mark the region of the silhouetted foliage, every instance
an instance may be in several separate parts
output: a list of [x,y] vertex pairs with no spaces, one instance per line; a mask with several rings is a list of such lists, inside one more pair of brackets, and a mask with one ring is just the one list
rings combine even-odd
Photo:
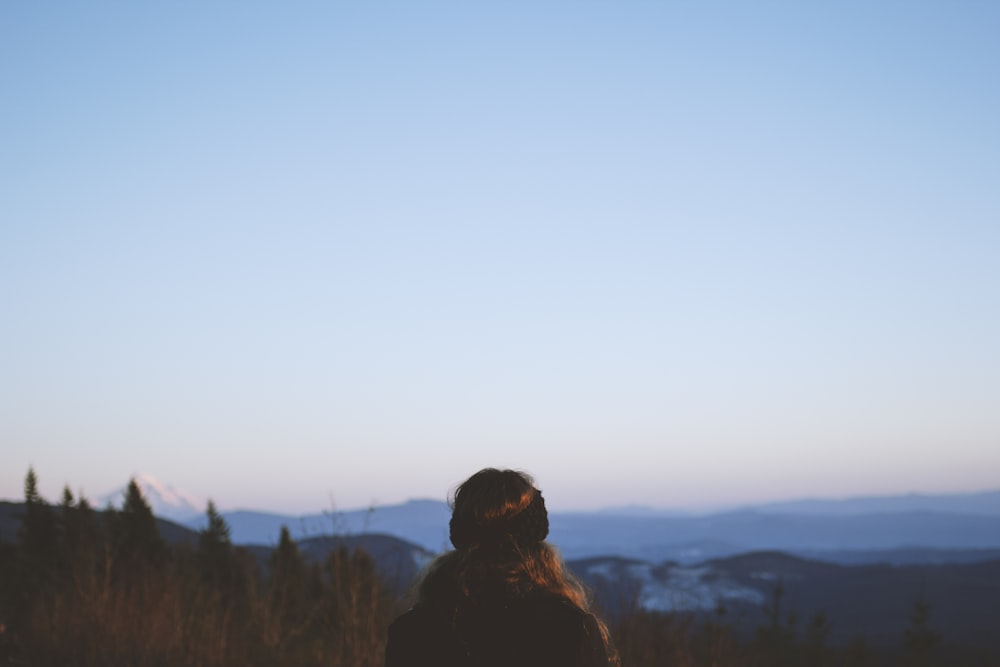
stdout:
[[209,667],[285,665],[380,666],[385,630],[392,616],[393,602],[377,577],[373,560],[361,551],[336,550],[324,564],[307,564],[286,529],[264,572],[249,550],[231,544],[228,527],[212,503],[207,504],[207,524],[194,545],[167,545],[159,534],[155,517],[134,480],[129,482],[122,509],[96,513],[85,499],[65,489],[58,509],[50,506],[39,496],[36,473],[30,469],[25,481],[25,510],[16,544],[0,543],[0,571],[5,573],[0,586],[0,664],[47,666],[133,665],[137,667],[179,665]]
[[25,512],[18,534],[23,563],[21,575],[29,578],[32,586],[45,586],[52,573],[52,566],[57,553],[58,530],[53,511],[38,491],[37,478],[33,468],[29,468],[24,484]]
[[315,650],[319,603],[321,598],[318,593],[323,590],[319,566],[308,567],[296,544],[291,538],[287,527],[282,526],[279,543],[269,560],[270,574],[266,595],[268,624],[264,629],[264,639],[268,649],[278,656],[282,656],[296,663],[303,661]]
[[[189,543],[165,544],[154,517],[134,480],[130,482],[122,510],[95,511],[86,500],[65,489],[58,507],[49,506],[38,492],[38,479],[30,469],[25,480],[24,512],[16,542],[0,544],[0,665],[64,666],[131,665],[137,667],[188,665],[211,667],[282,665],[286,666],[379,667],[382,663],[386,627],[400,607],[377,574],[374,560],[363,551],[337,546],[321,561],[308,561],[285,527],[276,548],[260,561],[246,549],[231,543],[229,528],[211,501],[206,508],[207,526]],[[922,592],[910,610],[908,625],[897,648],[874,647],[860,638],[848,645],[829,646],[832,623],[825,613],[813,613],[801,627],[784,582],[779,581],[761,610],[765,620],[753,631],[754,610],[734,613],[721,603],[710,613],[645,611],[639,604],[638,591],[629,591],[630,607],[613,620],[612,636],[623,666],[632,667],[835,667],[860,667],[1000,664],[995,654],[956,653],[930,625],[931,608]]]
[[200,532],[197,549],[197,558],[203,582],[210,588],[229,592],[238,588],[236,559],[228,525],[217,511],[213,502],[209,499],[206,512],[207,524],[205,529]]
[[905,642],[907,663],[908,667],[930,667],[935,664],[935,651],[941,639],[939,635],[930,628],[930,605],[925,601],[922,593],[914,602],[909,617],[910,623],[905,632]]
[[793,663],[792,649],[795,638],[795,615],[788,615],[786,625],[782,617],[782,604],[785,592],[784,582],[780,580],[773,586],[771,602],[764,609],[768,622],[757,629],[758,665],[779,667]]
[[801,650],[801,663],[815,667],[825,667],[830,664],[829,653],[826,643],[830,630],[829,622],[824,612],[817,612],[813,617],[807,629],[807,634]]
[[706,620],[700,637],[696,638],[695,645],[697,664],[714,666],[735,664],[741,653],[734,631],[727,619],[728,609],[720,602],[716,607],[714,615]]
[[131,479],[128,484],[124,501],[121,511],[109,513],[109,531],[111,542],[111,557],[115,575],[125,579],[138,578],[146,568],[160,568],[165,564],[167,553],[166,545],[160,536],[155,517],[135,480]]

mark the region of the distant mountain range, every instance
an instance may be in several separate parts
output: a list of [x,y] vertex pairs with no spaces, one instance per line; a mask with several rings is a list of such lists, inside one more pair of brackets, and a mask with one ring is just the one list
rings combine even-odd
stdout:
[[[357,510],[296,516],[242,510],[221,513],[229,526],[234,542],[244,544],[276,544],[280,535],[281,526],[286,526],[295,540],[327,535],[353,535],[369,533],[389,534],[419,545],[434,553],[448,548],[448,526],[450,510],[446,503],[428,500],[414,500],[403,504],[382,506],[366,510]],[[186,526],[198,530],[205,526],[206,518],[202,515],[184,522]]]
[[[747,637],[767,621],[766,610],[779,586],[783,589],[782,610],[794,616],[802,629],[821,611],[830,622],[829,644],[843,646],[860,637],[876,646],[898,646],[902,641],[914,603],[920,599],[930,605],[932,627],[950,643],[978,651],[1000,651],[1000,635],[994,631],[1000,621],[1000,548],[978,550],[897,549],[889,551],[821,552],[827,562],[774,551],[752,551],[723,558],[692,558],[685,561],[622,557],[611,553],[585,558],[569,557],[566,565],[590,587],[603,613],[612,619],[637,609],[678,612],[699,617],[725,610],[723,621]],[[432,559],[435,551],[385,533],[367,531],[355,533],[317,534],[297,540],[305,557],[321,562],[335,547],[361,548],[370,553],[383,580],[399,595],[411,585],[420,569]],[[402,520],[410,513],[428,520],[448,515],[444,503],[419,501],[393,507],[393,512],[347,513],[346,521],[368,521],[369,527],[394,512],[393,520]],[[13,542],[25,507],[20,503],[0,502],[0,542]],[[160,533],[171,543],[197,543],[196,530],[160,518]],[[266,569],[275,545],[273,541],[246,547]],[[743,512],[724,516],[718,527],[730,528],[747,516],[774,518],[762,514]],[[949,515],[926,513],[903,513],[904,517],[945,518]],[[554,542],[566,536],[567,527],[553,528]],[[850,566],[830,562],[829,555],[839,553]],[[346,525],[339,518],[319,517],[329,525]],[[238,513],[252,528],[255,513]],[[270,523],[283,517],[264,515]],[[582,521],[588,516],[574,515],[573,520]],[[691,521],[713,520],[703,517]]]
[[614,555],[657,562],[668,560],[687,563],[761,550],[779,550],[813,558],[837,561],[848,551],[856,561],[860,552],[878,552],[880,558],[894,551],[919,549],[930,550],[971,550],[1000,548],[1000,516],[954,514],[926,511],[848,515],[785,515],[749,510],[699,517],[611,517],[600,515],[556,515],[551,518],[551,537],[569,559]]
[[[795,555],[844,564],[881,562],[896,563],[967,562],[988,558],[1000,548],[1000,490],[976,493],[931,495],[927,494],[846,498],[838,500],[808,499],[762,504],[724,512],[689,514],[638,507],[552,514],[550,539],[568,559],[619,557],[654,562],[692,563],[761,550],[778,550]],[[360,510],[294,515],[245,510],[223,512],[235,544],[275,545],[284,525],[297,540],[326,536],[355,536],[373,533],[395,536],[433,553],[449,548],[448,531],[449,508],[443,501],[415,500]],[[155,513],[197,531],[204,526],[204,507],[196,499],[144,474],[135,478]],[[101,502],[119,506],[122,490],[106,495]]]
[[1000,490],[974,493],[933,495],[929,494],[911,494],[888,496],[869,496],[840,499],[802,499],[761,504],[748,508],[764,513],[814,515],[833,515],[837,516],[882,513],[928,512],[975,515],[1000,516]]
[[[613,516],[676,517],[690,517],[746,511],[753,511],[770,514],[849,515],[880,513],[926,512],[1000,516],[1000,489],[968,493],[942,494],[909,494],[849,497],[838,499],[807,498],[745,505],[700,512],[657,508],[638,504],[621,507],[612,507],[585,513]],[[133,476],[157,516],[177,521],[186,521],[204,513],[207,501],[194,494],[179,490],[147,473],[139,473]],[[122,486],[98,498],[96,506],[103,507],[109,504],[116,507],[121,504],[127,485]],[[329,522],[329,512],[305,515],[281,515],[287,517],[324,517],[323,522]],[[351,515],[372,513],[372,508],[347,511]],[[257,514],[269,514],[266,510],[244,510],[239,511]],[[416,500],[406,503],[438,503],[433,500]],[[390,506],[377,506],[374,510],[381,511]]]
[[[801,501],[783,513],[783,504],[715,514],[682,516],[657,512],[628,512],[552,513],[550,539],[568,559],[614,556],[655,562],[670,561],[689,563],[759,550],[774,550],[841,563],[888,562],[959,562],[987,558],[1000,547],[1000,491],[962,496],[901,496],[897,498],[853,499],[842,501]],[[223,513],[236,543],[275,545],[283,525],[298,539],[324,535],[356,535],[373,532],[395,536],[435,553],[448,548],[449,507],[440,501],[419,500],[371,509],[299,516],[243,511]],[[194,530],[205,525],[202,516],[184,523]]]

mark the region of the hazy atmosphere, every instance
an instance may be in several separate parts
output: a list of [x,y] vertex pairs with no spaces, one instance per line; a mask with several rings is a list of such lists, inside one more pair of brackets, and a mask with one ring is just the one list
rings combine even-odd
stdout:
[[1000,443],[1000,4],[984,2],[733,3],[1,3],[0,15],[0,498],[19,499],[27,467],[34,465],[43,495],[55,500],[64,484],[95,499],[142,471],[221,507],[303,512],[444,497],[455,484],[485,465],[530,470],[556,511],[636,504],[690,510],[785,498],[973,491],[998,487]]

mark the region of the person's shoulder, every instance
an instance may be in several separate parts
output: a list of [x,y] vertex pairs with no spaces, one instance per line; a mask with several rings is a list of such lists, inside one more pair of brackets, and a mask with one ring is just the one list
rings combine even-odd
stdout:
[[440,628],[443,624],[440,616],[424,605],[415,605],[395,618],[389,626],[390,635],[424,634],[434,628]]
[[604,667],[608,664],[608,648],[596,616],[565,597],[545,594],[526,598],[523,617],[528,627],[527,632],[533,644],[532,654],[541,658],[538,664]]
[[521,611],[524,615],[542,626],[546,626],[551,629],[560,629],[565,633],[574,634],[582,630],[587,630],[597,621],[593,615],[565,597],[552,594],[539,594],[523,599]]
[[461,664],[463,651],[451,628],[442,616],[426,606],[417,605],[396,618],[389,626],[387,639],[385,664],[389,667],[432,664],[445,666]]

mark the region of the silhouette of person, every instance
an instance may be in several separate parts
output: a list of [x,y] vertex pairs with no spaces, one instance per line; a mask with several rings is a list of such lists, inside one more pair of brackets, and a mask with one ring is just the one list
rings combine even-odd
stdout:
[[607,667],[616,663],[609,646],[607,627],[591,612],[584,587],[566,570],[556,550],[545,541],[550,526],[544,500],[531,477],[522,472],[489,468],[479,471],[458,487],[451,507],[450,538],[455,549],[438,557],[428,568],[417,588],[417,603],[389,626],[385,657],[385,667]]

